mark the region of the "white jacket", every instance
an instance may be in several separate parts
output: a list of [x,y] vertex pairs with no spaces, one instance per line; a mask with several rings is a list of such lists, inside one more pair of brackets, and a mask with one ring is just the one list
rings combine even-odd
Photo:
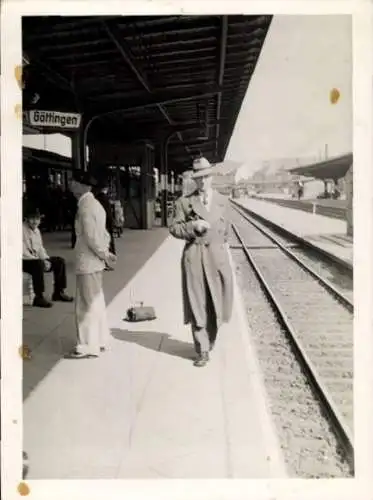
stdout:
[[43,245],[42,237],[39,229],[37,228],[34,230],[31,229],[25,221],[23,224],[23,254],[22,256],[23,260],[34,260],[38,259],[45,260],[49,258],[47,253]]
[[110,236],[106,229],[106,214],[101,204],[97,201],[92,193],[88,192],[81,197],[78,202],[78,209],[75,222],[76,240],[75,250],[76,256],[76,274],[88,274],[103,270],[105,266],[104,260],[107,255],[110,241]]

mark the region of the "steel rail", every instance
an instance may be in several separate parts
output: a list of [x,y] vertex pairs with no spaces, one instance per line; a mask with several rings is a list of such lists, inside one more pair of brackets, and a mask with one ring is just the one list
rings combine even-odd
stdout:
[[328,390],[322,381],[313,363],[309,358],[303,347],[301,342],[289,318],[278,300],[275,296],[270,286],[260,270],[258,265],[248,249],[235,224],[231,225],[236,236],[242,247],[242,249],[246,256],[258,279],[259,283],[265,294],[274,308],[280,324],[282,325],[289,341],[298,358],[316,396],[321,403],[324,411],[327,415],[340,442],[345,452],[347,460],[353,472],[354,470],[354,441],[351,431],[342,414],[341,414]]
[[283,237],[293,241],[299,242],[300,245],[304,248],[310,250],[318,255],[322,255],[324,260],[331,262],[349,275],[350,277],[353,272],[353,266],[347,262],[340,258],[319,247],[317,247],[313,244],[300,236],[291,233],[291,231],[283,227],[278,225],[246,207],[241,206],[234,200],[230,198],[231,206],[239,206],[245,213],[250,215],[253,219],[257,220],[263,225],[272,229],[276,233],[283,234]]
[[309,265],[307,264],[273,235],[267,231],[236,205],[232,205],[235,210],[248,222],[275,244],[287,255],[298,264],[306,271],[314,277],[325,288],[337,298],[337,300],[343,304],[352,314],[354,310],[354,305],[352,301],[332,284],[328,279],[322,276]]

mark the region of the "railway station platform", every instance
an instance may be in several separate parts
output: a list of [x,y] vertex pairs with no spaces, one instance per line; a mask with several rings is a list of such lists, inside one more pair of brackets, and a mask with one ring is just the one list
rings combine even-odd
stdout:
[[346,235],[347,225],[345,221],[317,214],[309,213],[293,208],[281,206],[277,203],[265,200],[260,200],[247,197],[233,200],[234,202],[266,221],[270,222],[273,227],[278,227],[294,235],[310,246],[322,252],[330,257],[334,260],[343,264],[352,269],[353,267],[353,239]]
[[[269,414],[267,401],[246,321],[240,294],[235,284],[234,313],[231,322],[223,327],[209,364],[203,368],[195,368],[192,362],[194,355],[191,334],[182,317],[180,259],[183,243],[170,237],[166,229],[155,229],[148,231],[125,231],[122,237],[116,240],[118,259],[115,271],[104,273],[104,286],[112,338],[108,350],[97,359],[73,360],[62,358],[74,345],[75,333],[73,304],[55,304],[53,308],[45,310],[24,306],[24,343],[31,348],[31,360],[24,360],[24,449],[29,455],[29,479],[148,479],[277,478],[286,476],[281,454]],[[44,235],[44,240],[49,253],[63,255],[67,259],[69,294],[74,292],[73,253],[68,244],[68,234]],[[157,319],[151,322],[131,323],[123,321],[127,308],[137,301],[156,307]]]
[[292,208],[310,213],[314,213],[318,215],[322,215],[331,218],[338,218],[336,219],[346,220],[346,214],[348,207],[348,203],[346,199],[318,199],[311,197],[303,197],[301,200],[295,199],[288,195],[261,194],[260,196],[256,195],[255,198],[260,200],[261,199],[278,204],[285,207]]

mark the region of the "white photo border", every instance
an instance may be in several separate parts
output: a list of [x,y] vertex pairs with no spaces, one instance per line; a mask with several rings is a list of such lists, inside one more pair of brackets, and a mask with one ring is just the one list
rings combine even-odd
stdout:
[[278,0],[214,1],[186,0],[182,1],[118,0],[101,1],[93,0],[78,1],[60,0],[3,0],[1,22],[1,244],[1,370],[1,410],[2,424],[1,477],[4,499],[19,498],[18,486],[22,479],[22,361],[19,351],[22,341],[22,311],[21,270],[21,227],[22,193],[22,124],[15,111],[21,103],[21,91],[15,77],[15,66],[22,64],[21,33],[21,18],[25,15],[86,15],[89,4],[89,15],[103,15],[118,14],[126,15],[209,14],[260,14],[333,15],[344,14],[353,16],[353,33],[354,201],[354,276],[355,318],[354,322],[355,348],[355,421],[356,479],[308,480],[289,479],[285,480],[126,480],[59,481],[25,480],[30,489],[29,498],[40,500],[82,498],[93,500],[105,497],[112,499],[125,497],[135,500],[142,498],[183,499],[203,498],[207,500],[252,498],[256,499],[313,499],[317,497],[343,499],[367,498],[372,491],[373,451],[372,427],[373,417],[373,344],[372,340],[373,300],[372,246],[373,226],[373,173],[372,128],[373,108],[372,96],[373,80],[372,6],[370,1],[327,0],[287,1]]

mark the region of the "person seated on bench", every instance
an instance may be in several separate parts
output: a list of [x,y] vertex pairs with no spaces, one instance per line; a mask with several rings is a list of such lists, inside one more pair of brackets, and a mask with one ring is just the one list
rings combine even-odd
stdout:
[[64,291],[67,285],[66,280],[66,269],[65,260],[60,257],[49,257],[43,245],[41,234],[39,228],[41,217],[39,210],[32,208],[26,209],[25,218],[23,225],[23,272],[31,274],[35,297],[33,302],[33,306],[47,308],[52,307],[52,303],[44,298],[45,285],[44,284],[44,272],[53,272],[54,278],[54,291],[52,297],[52,301],[70,302],[74,299],[67,295]]

